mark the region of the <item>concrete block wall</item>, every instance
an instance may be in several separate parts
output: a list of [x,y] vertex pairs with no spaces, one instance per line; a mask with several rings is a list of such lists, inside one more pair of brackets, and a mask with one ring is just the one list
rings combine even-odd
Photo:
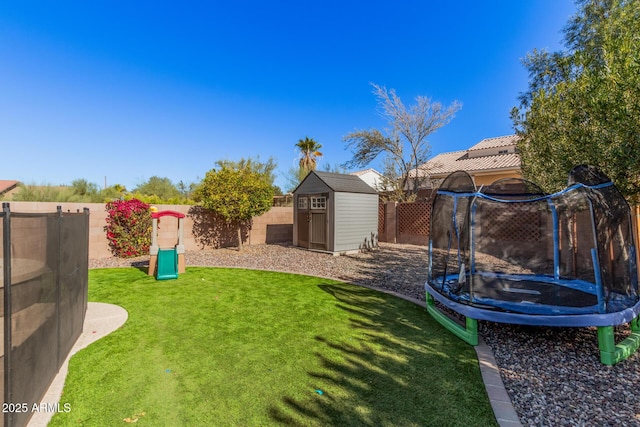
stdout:
[[[168,210],[180,212],[186,215],[184,219],[184,243],[186,251],[193,251],[223,246],[233,246],[237,244],[236,232],[221,224],[215,223],[214,219],[197,207],[186,205],[155,205],[159,211]],[[89,258],[105,258],[113,256],[108,245],[105,229],[107,215],[105,204],[97,203],[24,202],[11,201],[10,206],[11,212],[56,212],[57,206],[61,206],[63,212],[82,212],[84,208],[88,208],[90,212],[89,251]],[[293,207],[273,207],[270,211],[254,219],[252,228],[245,231],[245,244],[255,245],[260,244],[292,241],[293,229]],[[158,243],[161,248],[168,248],[173,247],[177,244],[178,236],[178,219],[171,217],[162,217],[159,224]],[[215,229],[218,234],[224,234],[223,238],[209,238],[209,228]],[[206,221],[201,220],[206,216]]]
[[11,201],[10,206],[11,212],[38,213],[56,213],[57,206],[61,206],[63,212],[82,212],[84,208],[88,208],[90,212],[89,227],[89,258],[101,258],[111,256],[104,228],[106,221],[107,214],[104,204],[90,203],[71,203],[49,202],[27,202]]
[[293,238],[293,207],[273,207],[270,211],[260,216],[254,218],[252,227],[250,231],[248,242],[250,244],[266,244],[286,242],[292,242]]

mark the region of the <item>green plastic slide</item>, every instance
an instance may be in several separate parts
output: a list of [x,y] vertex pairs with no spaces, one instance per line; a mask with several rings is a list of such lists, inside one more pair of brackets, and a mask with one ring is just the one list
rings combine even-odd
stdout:
[[156,279],[159,280],[178,279],[178,258],[176,249],[159,249],[157,259],[157,266]]

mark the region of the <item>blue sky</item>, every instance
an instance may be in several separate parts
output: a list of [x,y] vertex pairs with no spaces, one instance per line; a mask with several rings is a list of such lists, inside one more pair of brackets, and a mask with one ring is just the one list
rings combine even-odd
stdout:
[[[0,141],[2,156],[0,178],[32,183],[68,184],[80,177],[101,186],[119,183],[131,189],[154,175],[188,183],[198,181],[221,159],[235,160],[251,156],[265,160],[272,156],[279,166],[277,183],[284,187],[286,172],[297,163],[296,142],[308,135],[323,145],[319,169],[344,163],[351,158],[342,137],[357,129],[383,129],[387,124],[378,114],[370,82],[395,89],[406,105],[420,94],[447,105],[456,100],[464,104],[452,122],[429,137],[433,154],[467,148],[483,139],[513,133],[509,113],[519,94],[527,89],[527,74],[520,61],[532,49],[561,50],[562,29],[576,9],[572,0],[434,1],[236,1],[35,2],[5,1],[0,4]],[[378,161],[370,165],[382,170]]]

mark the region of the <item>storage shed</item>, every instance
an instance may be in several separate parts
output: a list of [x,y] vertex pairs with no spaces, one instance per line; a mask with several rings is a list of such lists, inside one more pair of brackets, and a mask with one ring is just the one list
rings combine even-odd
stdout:
[[300,247],[337,254],[365,249],[377,246],[378,220],[378,193],[357,176],[325,172],[311,171],[294,191],[294,221],[293,244]]

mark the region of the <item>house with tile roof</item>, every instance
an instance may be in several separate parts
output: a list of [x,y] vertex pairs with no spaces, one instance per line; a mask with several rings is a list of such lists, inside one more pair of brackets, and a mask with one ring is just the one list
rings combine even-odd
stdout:
[[18,187],[19,181],[11,180],[0,180],[0,196],[3,197],[7,197],[14,193],[17,189]]
[[367,169],[348,173],[359,177],[364,181],[370,186],[377,191],[384,191],[387,187],[383,184],[384,176],[376,170],[371,168]]
[[[504,136],[484,139],[466,150],[442,153],[437,155],[417,169],[417,175],[421,188],[436,188],[442,180],[451,173],[460,170],[466,171],[474,179],[476,186],[486,185],[503,178],[522,178],[520,158],[518,154],[516,145],[519,138],[517,135]],[[416,170],[414,169],[409,174],[411,182],[415,182]]]

